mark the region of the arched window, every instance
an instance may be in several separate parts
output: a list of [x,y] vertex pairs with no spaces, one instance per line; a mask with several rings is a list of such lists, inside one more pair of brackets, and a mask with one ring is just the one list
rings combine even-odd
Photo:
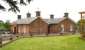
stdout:
[[70,25],[70,31],[73,31],[73,27],[74,26]]
[[61,32],[64,32],[64,26],[65,25],[61,24]]
[[27,26],[23,25],[23,32],[25,35],[26,31],[26,27]]
[[22,27],[18,26],[18,33],[21,33],[21,28]]

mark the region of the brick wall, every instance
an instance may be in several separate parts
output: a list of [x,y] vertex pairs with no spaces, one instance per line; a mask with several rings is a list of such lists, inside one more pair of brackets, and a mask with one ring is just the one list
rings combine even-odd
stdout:
[[[54,33],[58,34],[56,33],[61,33],[62,29],[61,25],[65,26],[64,27],[64,32],[62,33],[66,32],[76,32],[76,27],[75,23],[74,23],[70,20],[68,19],[66,19],[61,22],[57,24],[51,24],[49,27],[49,33],[54,34]],[[72,31],[71,30],[70,28],[72,27]]]
[[44,34],[48,33],[48,24],[43,21],[39,16],[37,19],[30,24],[30,33],[37,34]]

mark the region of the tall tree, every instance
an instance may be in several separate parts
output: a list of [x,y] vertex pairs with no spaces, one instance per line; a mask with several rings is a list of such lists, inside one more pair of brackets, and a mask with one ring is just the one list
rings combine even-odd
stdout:
[[[14,12],[20,12],[20,10],[18,6],[16,5],[18,4],[27,5],[27,1],[30,5],[30,2],[33,0],[1,0],[7,3],[10,7],[8,10]],[[0,4],[0,10],[6,9],[6,7],[4,7],[4,6]],[[19,2],[18,3],[18,1],[19,1]],[[25,3],[25,1],[26,1],[26,2]]]

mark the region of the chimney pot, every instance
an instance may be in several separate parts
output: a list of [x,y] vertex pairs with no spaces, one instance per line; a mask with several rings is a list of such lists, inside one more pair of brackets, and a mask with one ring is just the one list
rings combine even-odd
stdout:
[[36,17],[41,15],[40,12],[41,11],[36,11]]
[[21,15],[18,15],[18,19],[21,19]]
[[69,15],[69,13],[64,13],[64,17],[68,17]]
[[50,19],[54,19],[54,15],[52,13],[50,16]]
[[31,13],[28,12],[27,14],[27,18],[30,17],[31,17]]

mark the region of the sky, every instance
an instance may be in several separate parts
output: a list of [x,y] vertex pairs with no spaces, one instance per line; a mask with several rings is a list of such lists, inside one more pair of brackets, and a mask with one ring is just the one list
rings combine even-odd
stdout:
[[[65,12],[68,12],[69,14],[69,19],[70,17],[73,21],[77,22],[80,18],[80,16],[79,12],[84,11],[85,11],[85,5],[84,7],[85,3],[85,0],[33,0],[31,3],[26,6],[21,6],[23,5],[19,6],[21,9],[20,8],[21,12],[16,14],[16,13],[6,11],[8,10],[4,11],[0,10],[0,20],[4,20],[2,21],[10,20],[8,21],[12,22],[17,20],[17,15],[22,15],[22,18],[26,18],[26,13],[29,11],[32,15],[32,17],[35,17],[35,12],[39,10],[40,12],[41,10],[41,17],[44,18],[50,18],[49,14],[50,16],[50,14],[54,14],[54,17],[57,18],[62,18],[63,17]],[[0,3],[5,6],[9,7],[6,3],[0,0]]]

